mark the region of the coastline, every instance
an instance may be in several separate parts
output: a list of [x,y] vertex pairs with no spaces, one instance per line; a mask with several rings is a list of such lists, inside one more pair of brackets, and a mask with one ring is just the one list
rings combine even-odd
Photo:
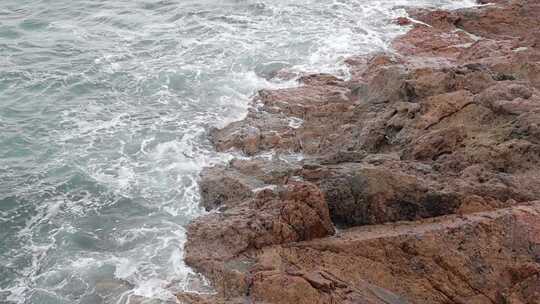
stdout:
[[[487,6],[451,11],[412,10],[408,13],[414,21],[401,19],[403,25],[412,24],[410,31],[392,42],[394,52],[355,57],[348,60],[352,78],[346,81],[324,73],[299,77],[300,87],[260,91],[245,119],[213,131],[210,136],[218,151],[237,150],[243,152],[248,158],[232,160],[229,164],[204,169],[200,182],[202,206],[209,210],[217,210],[194,220],[189,226],[185,262],[207,277],[216,289],[216,295],[178,294],[179,301],[190,303],[396,303],[538,303],[540,290],[540,203],[540,135],[540,41],[538,37],[540,5],[531,0],[496,0]],[[302,154],[302,159],[286,156]]]

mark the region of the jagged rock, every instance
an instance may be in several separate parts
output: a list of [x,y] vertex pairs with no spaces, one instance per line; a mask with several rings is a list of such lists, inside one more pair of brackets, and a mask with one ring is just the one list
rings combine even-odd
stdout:
[[200,205],[208,211],[218,208],[227,208],[232,207],[236,204],[250,198],[254,197],[256,191],[270,185],[283,185],[287,183],[290,177],[294,175],[296,171],[300,170],[300,166],[296,166],[283,160],[277,159],[271,159],[256,158],[252,159],[234,159],[226,166],[216,166],[203,169],[199,183],[201,198]]
[[244,288],[246,284],[243,277],[238,270],[242,268],[243,263],[233,263],[234,259],[252,250],[256,250],[271,245],[308,240],[333,234],[334,230],[323,195],[316,186],[308,183],[291,181],[281,189],[274,191],[267,189],[262,190],[252,199],[248,199],[220,213],[211,213],[195,220],[189,225],[185,250],[186,263],[213,279],[224,281],[225,285],[222,290],[231,292]]
[[450,216],[429,220],[389,225],[367,226],[347,230],[333,237],[268,247],[251,254],[249,266],[243,270],[244,277],[249,283],[236,293],[206,300],[196,297],[182,294],[181,299],[190,303],[241,303],[249,298],[252,303],[402,303],[519,303],[536,304],[540,299],[540,202],[533,202],[510,208],[461,216]]
[[451,216],[433,220],[392,225],[370,226],[348,230],[334,237],[299,243],[267,248],[260,254],[251,271],[253,280],[250,296],[257,303],[296,303],[298,296],[313,301],[304,303],[526,303],[535,304],[540,302],[540,202],[527,205],[459,217]]
[[216,166],[217,167],[205,168],[201,174],[201,180],[199,183],[201,198],[200,205],[208,211],[221,207],[230,203],[240,202],[251,197],[255,194],[251,191],[258,186],[262,186],[262,184],[247,178],[232,170],[228,170],[226,167]]
[[[252,158],[232,160],[228,165],[205,169],[201,177],[202,206],[213,212],[194,220],[188,227],[186,262],[208,277],[216,288],[216,295],[196,296],[182,293],[178,299],[192,303],[441,303],[540,304],[540,202],[540,162],[540,41],[538,37],[540,4],[533,0],[496,0],[494,5],[451,11],[409,10],[414,21],[410,31],[393,42],[394,52],[352,57],[346,61],[351,70],[351,79],[346,81],[327,74],[295,74],[301,86],[295,88],[260,91],[245,119],[212,131],[210,136],[218,151],[237,150]],[[333,223],[343,229],[334,236]]]
[[408,174],[396,168],[360,164],[355,165],[342,164],[340,169],[334,168],[330,175],[320,180],[321,188],[327,199],[333,221],[342,226],[350,226],[374,224],[404,220],[411,220],[436,216],[452,213],[460,206],[459,196],[455,194],[442,192],[442,187],[430,186],[430,182],[412,174]]

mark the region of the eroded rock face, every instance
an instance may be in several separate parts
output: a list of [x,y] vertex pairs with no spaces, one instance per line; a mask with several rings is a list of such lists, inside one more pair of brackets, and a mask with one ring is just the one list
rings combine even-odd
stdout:
[[[538,303],[540,292],[540,201],[509,208],[460,216],[450,216],[416,222],[354,228],[332,237],[268,247],[254,252],[250,257],[248,266],[243,269],[243,279],[246,283],[234,293],[213,295],[206,298],[183,294],[180,298],[189,303],[243,303],[246,294],[253,303],[458,303]],[[231,284],[232,278],[223,276],[219,282]],[[230,267],[223,272],[232,271]]]
[[[253,281],[250,295],[257,303],[296,303],[298,294],[314,303],[538,303],[540,294],[540,239],[540,203],[536,202],[529,205],[458,217],[453,216],[420,222],[394,225],[370,226],[348,230],[335,237],[269,248],[259,255],[253,269]],[[281,292],[275,290],[279,285]]]
[[327,205],[322,193],[314,184],[293,181],[277,189],[264,189],[255,194],[253,198],[236,203],[234,207],[225,210],[219,213],[212,213],[195,220],[188,226],[188,240],[189,246],[186,246],[186,262],[211,278],[217,280],[222,280],[225,285],[220,288],[223,293],[234,293],[246,288],[244,276],[241,272],[250,262],[244,257],[251,252],[268,246],[308,240],[333,235],[334,229],[329,214]]
[[[202,206],[212,212],[193,221],[188,228],[185,262],[209,278],[216,288],[216,295],[181,294],[178,299],[190,303],[540,303],[540,161],[540,46],[537,34],[540,30],[540,3],[532,0],[499,0],[492,5],[454,11],[410,10],[410,17],[426,24],[402,20],[396,22],[413,27],[408,33],[393,42],[395,52],[349,58],[352,79],[343,80],[327,74],[299,75],[299,88],[260,91],[246,119],[212,131],[210,136],[218,151],[242,151],[248,158],[236,159],[225,165],[205,169],[201,177]],[[342,229],[335,236],[334,225]]]

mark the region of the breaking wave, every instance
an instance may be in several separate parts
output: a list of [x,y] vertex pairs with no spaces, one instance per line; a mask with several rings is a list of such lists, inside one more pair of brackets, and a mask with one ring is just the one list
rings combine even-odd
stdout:
[[242,118],[256,89],[295,85],[268,80],[270,75],[278,69],[325,72],[348,77],[343,60],[349,56],[387,49],[390,41],[406,29],[392,23],[392,19],[405,14],[404,6],[460,7],[474,5],[473,0],[365,0],[301,1],[199,0],[75,1],[3,0],[0,6],[0,181],[0,303],[132,303],[173,301],[175,292],[182,290],[210,291],[205,280],[185,266],[182,260],[186,223],[203,212],[198,206],[197,178],[202,167],[226,161],[233,156],[215,152],[206,138],[207,129]]

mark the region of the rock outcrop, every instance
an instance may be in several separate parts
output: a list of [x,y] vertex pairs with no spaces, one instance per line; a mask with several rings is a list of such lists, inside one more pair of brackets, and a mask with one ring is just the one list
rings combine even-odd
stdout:
[[394,52],[347,59],[352,77],[348,81],[324,74],[300,76],[300,87],[259,92],[246,118],[210,133],[212,141],[219,151],[238,150],[249,156],[224,165],[205,169],[201,177],[202,206],[211,212],[190,223],[185,251],[187,263],[210,279],[216,290],[214,295],[179,294],[177,298],[186,303],[510,303],[540,304],[540,111],[540,2],[533,0],[497,0],[490,5],[452,11],[410,10],[410,19],[400,18],[397,22],[412,29],[393,43]]

